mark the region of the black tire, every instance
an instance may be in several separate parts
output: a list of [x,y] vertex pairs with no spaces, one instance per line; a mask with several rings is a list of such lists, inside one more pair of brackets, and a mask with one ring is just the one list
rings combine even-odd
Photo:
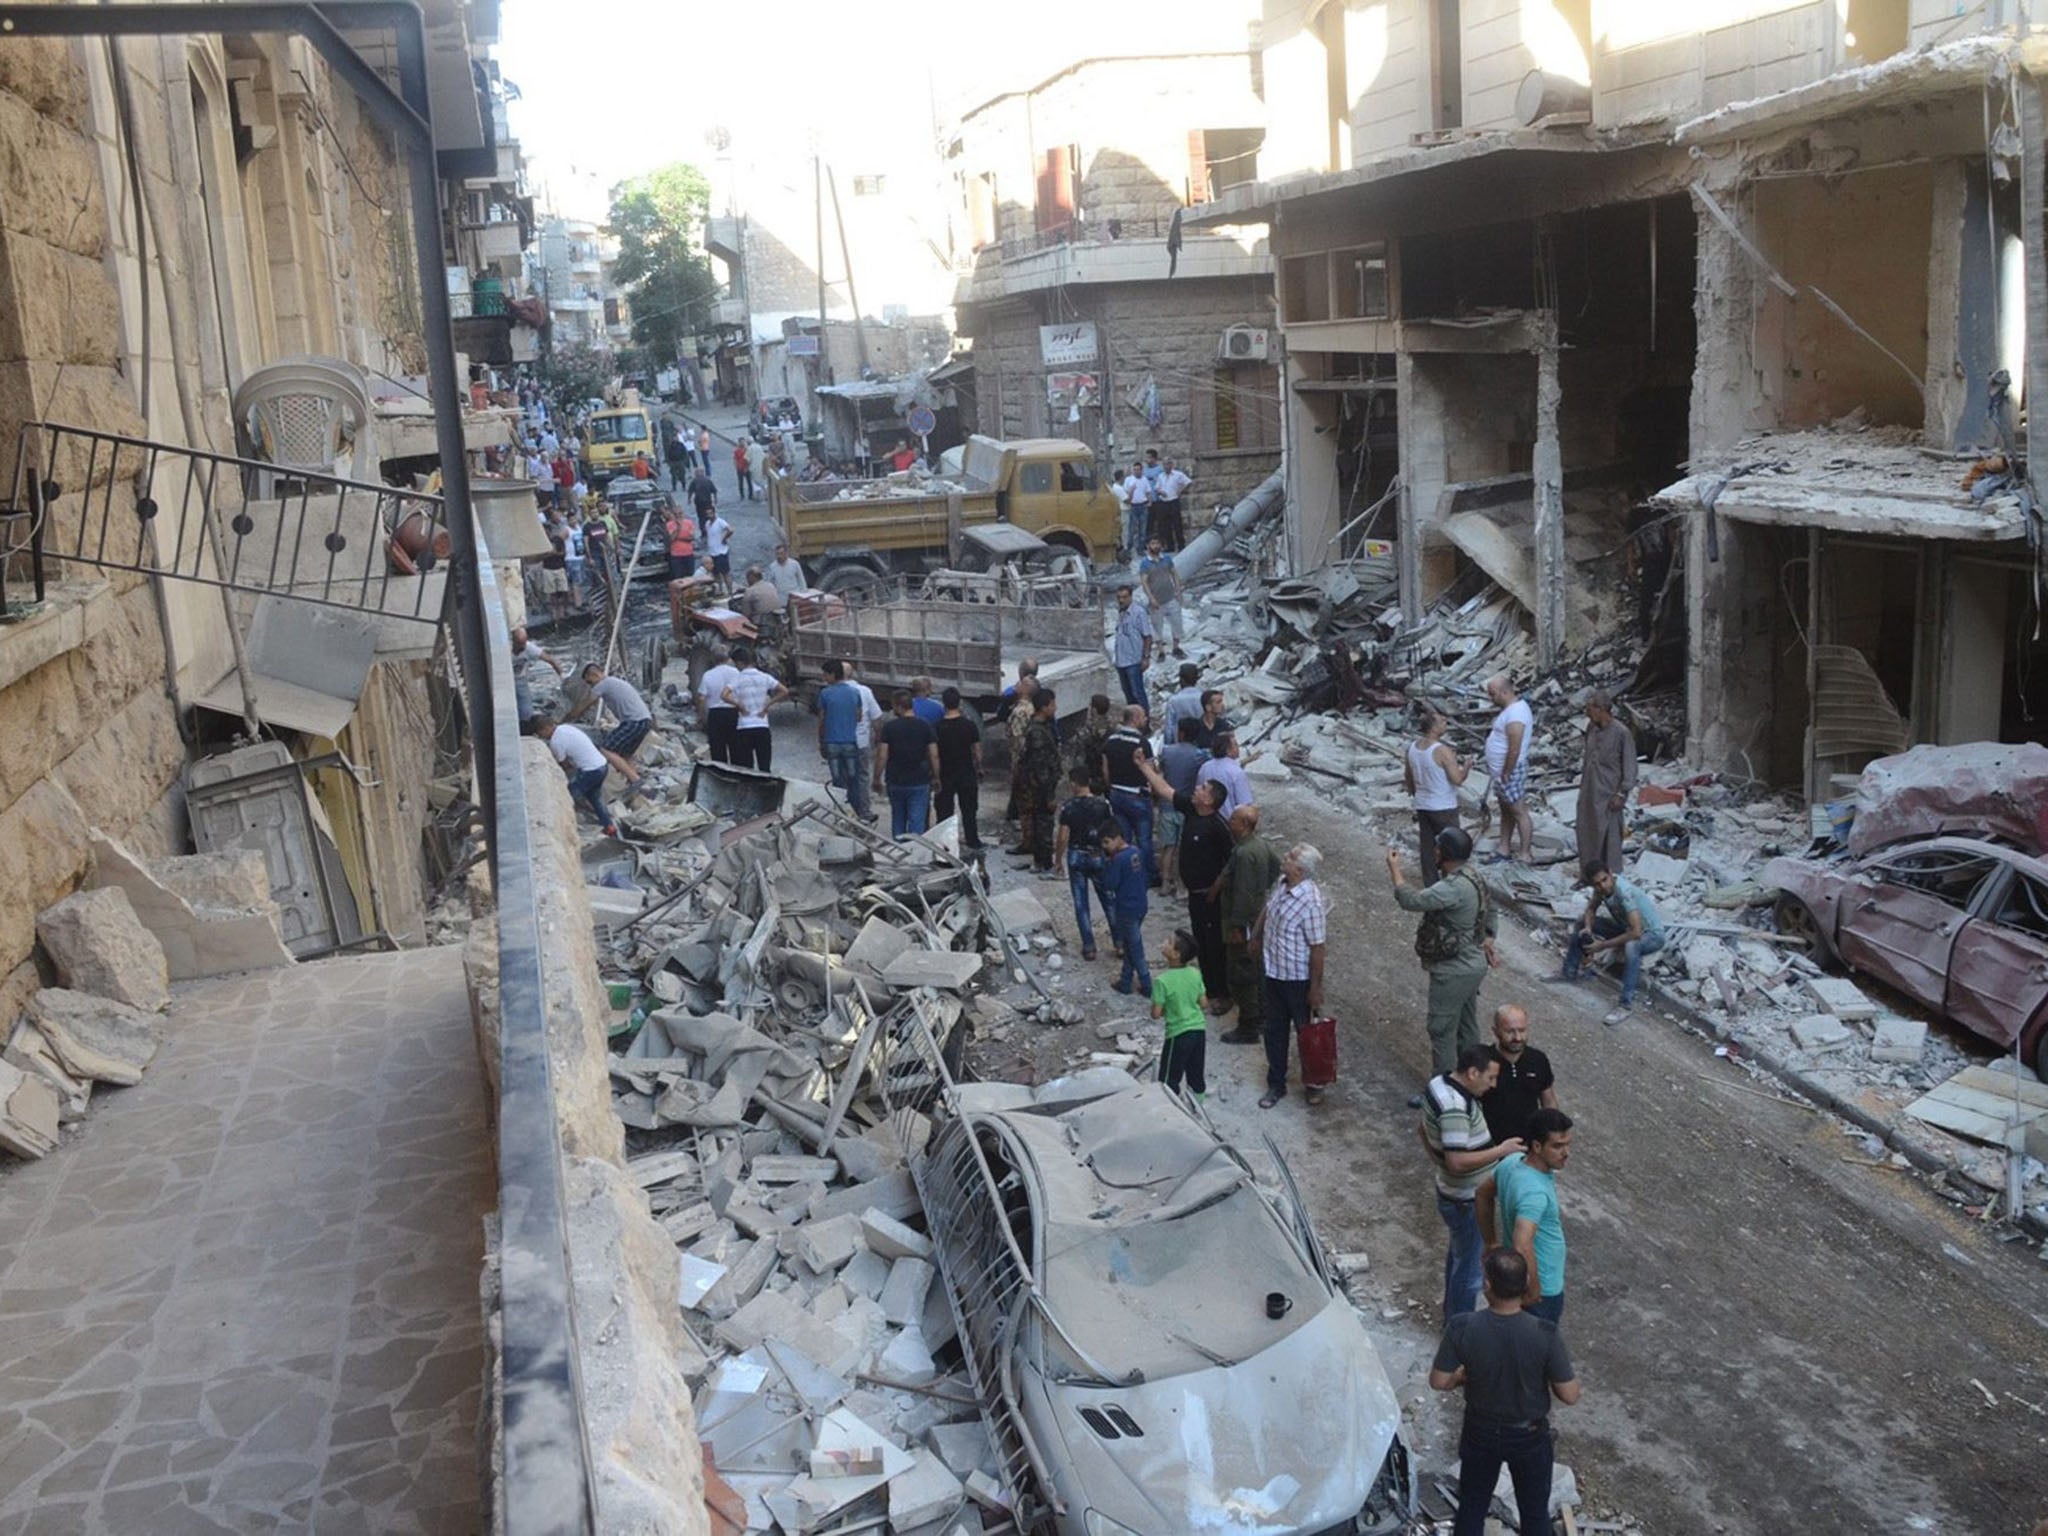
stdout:
[[1781,892],[1773,910],[1779,933],[1787,937],[1804,939],[1813,959],[1825,969],[1832,971],[1840,970],[1840,961],[1832,943],[1809,908],[1796,896]]
[[872,602],[878,597],[885,578],[871,567],[855,563],[845,563],[828,568],[819,578],[818,583],[821,589],[852,602]]

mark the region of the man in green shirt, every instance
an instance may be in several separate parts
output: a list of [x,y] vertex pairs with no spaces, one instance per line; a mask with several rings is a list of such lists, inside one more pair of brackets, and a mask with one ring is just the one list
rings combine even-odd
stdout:
[[1545,1108],[1532,1114],[1524,1135],[1525,1151],[1500,1158],[1491,1181],[1476,1189],[1476,1214],[1487,1246],[1506,1245],[1523,1255],[1529,1268],[1529,1288],[1524,1300],[1527,1311],[1552,1323],[1560,1324],[1565,1300],[1566,1249],[1555,1179],[1570,1157],[1572,1120],[1561,1110]]
[[1464,1047],[1479,1043],[1478,996],[1488,970],[1498,963],[1495,947],[1496,915],[1475,872],[1469,868],[1473,840],[1462,829],[1451,827],[1437,833],[1440,878],[1433,886],[1412,886],[1405,881],[1400,851],[1391,847],[1386,856],[1396,902],[1404,910],[1426,914],[1416,947],[1430,978],[1426,1025],[1432,1048],[1432,1071],[1439,1076],[1453,1071]]
[[1206,1016],[1204,1006],[1205,993],[1194,938],[1185,930],[1176,930],[1165,945],[1165,966],[1153,979],[1151,1017],[1164,1020],[1164,1037],[1158,1079],[1176,1092],[1184,1080],[1199,1101],[1205,1097]]
[[1246,804],[1233,813],[1228,822],[1234,844],[1218,883],[1229,987],[1236,1009],[1237,1025],[1221,1038],[1230,1043],[1258,1043],[1263,1037],[1259,1025],[1264,974],[1260,954],[1250,941],[1251,932],[1281,871],[1279,857],[1258,833],[1259,808]]

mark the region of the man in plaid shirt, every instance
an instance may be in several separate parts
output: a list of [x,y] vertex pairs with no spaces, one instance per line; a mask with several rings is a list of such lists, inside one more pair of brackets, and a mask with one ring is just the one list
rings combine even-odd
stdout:
[[[1326,919],[1325,904],[1314,878],[1323,855],[1306,843],[1291,847],[1281,860],[1281,881],[1275,885],[1253,926],[1251,941],[1261,949],[1265,979],[1266,1016],[1264,1038],[1268,1064],[1268,1088],[1259,1105],[1268,1109],[1285,1096],[1292,1034],[1322,1009]],[[1306,1091],[1309,1104],[1319,1103],[1322,1090],[1310,1086]]]

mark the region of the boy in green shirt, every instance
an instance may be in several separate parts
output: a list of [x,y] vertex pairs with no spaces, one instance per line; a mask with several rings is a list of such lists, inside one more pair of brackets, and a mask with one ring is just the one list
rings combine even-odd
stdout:
[[1186,930],[1176,930],[1164,947],[1165,966],[1153,980],[1151,1017],[1165,1020],[1165,1032],[1158,1078],[1172,1091],[1178,1091],[1184,1079],[1199,1101],[1205,1099],[1206,1019],[1203,1004],[1205,990],[1193,937]]

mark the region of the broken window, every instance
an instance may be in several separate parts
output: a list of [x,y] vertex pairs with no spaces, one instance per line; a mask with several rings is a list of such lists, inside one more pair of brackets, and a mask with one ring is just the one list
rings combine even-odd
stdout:
[[1995,861],[1984,856],[1948,851],[1931,851],[1904,854],[1876,866],[1872,873],[1883,883],[1922,891],[1960,909],[1966,909],[1981,883],[1997,868]]
[[1249,184],[1257,180],[1257,156],[1265,137],[1264,128],[1214,128],[1189,130],[1189,165],[1188,203],[1195,204],[1214,199],[1236,186]]
[[2019,930],[2038,937],[2048,938],[2048,888],[2030,877],[2016,874],[2009,887],[1994,920],[2002,926]]
[[1389,314],[1387,251],[1383,241],[1366,246],[1333,253],[1329,258],[1334,284],[1334,313],[1336,318],[1386,318]]
[[1019,488],[1023,493],[1032,494],[1050,492],[1053,487],[1053,465],[1047,462],[1026,462],[1019,468]]
[[1325,251],[1288,258],[1281,263],[1283,315],[1289,323],[1324,321],[1330,318],[1329,255]]

